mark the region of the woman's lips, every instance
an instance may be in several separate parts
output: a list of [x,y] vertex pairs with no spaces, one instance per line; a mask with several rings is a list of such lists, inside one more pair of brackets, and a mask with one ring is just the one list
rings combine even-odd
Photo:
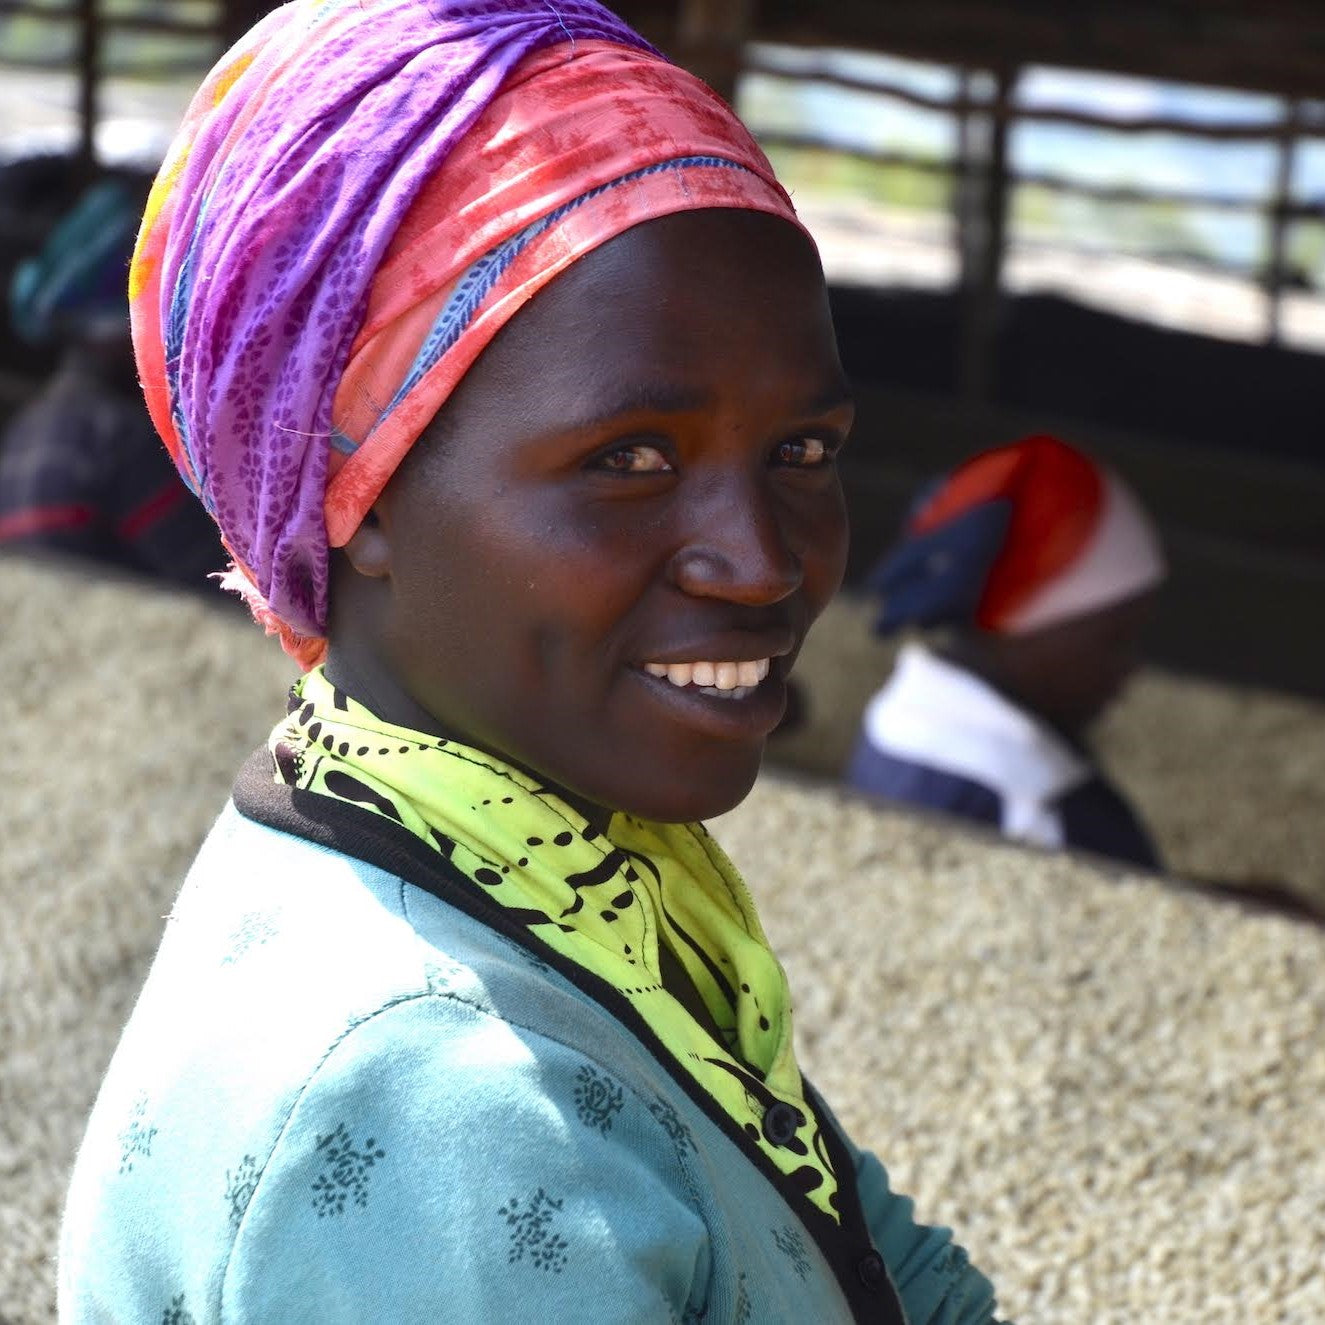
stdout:
[[[771,658],[716,662],[650,663],[631,669],[674,719],[720,739],[763,739],[780,723],[786,706],[786,688],[780,669],[773,669]],[[702,684],[711,677],[714,684]]]

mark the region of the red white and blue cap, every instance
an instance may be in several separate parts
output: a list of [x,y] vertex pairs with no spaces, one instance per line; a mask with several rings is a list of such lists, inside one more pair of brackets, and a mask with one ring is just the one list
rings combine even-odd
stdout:
[[968,626],[995,633],[1021,634],[1060,623],[1146,593],[1164,580],[1167,568],[1156,530],[1135,496],[1116,474],[1055,437],[1040,434],[974,456],[922,494],[909,515],[901,539],[870,575],[870,587],[882,594],[884,606],[877,630],[883,635],[907,627]]

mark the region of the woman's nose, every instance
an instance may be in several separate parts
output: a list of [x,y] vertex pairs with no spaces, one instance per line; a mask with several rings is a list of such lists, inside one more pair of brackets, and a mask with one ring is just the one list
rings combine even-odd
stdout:
[[726,486],[692,511],[688,536],[672,557],[668,569],[671,582],[687,594],[753,605],[767,605],[783,600],[802,586],[804,567],[788,536],[787,512],[780,511],[773,495],[758,483]]

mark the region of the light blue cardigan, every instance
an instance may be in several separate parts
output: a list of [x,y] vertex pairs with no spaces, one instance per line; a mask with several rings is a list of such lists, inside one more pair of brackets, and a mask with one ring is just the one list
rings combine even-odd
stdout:
[[[835,1322],[853,1319],[841,1282],[793,1206],[620,1020],[525,948],[448,902],[346,852],[247,819],[230,804],[208,837],[181,893],[144,989],[108,1071],[75,1166],[60,1242],[60,1320],[71,1323],[366,1322]],[[913,1325],[985,1325],[993,1320],[993,1290],[944,1231],[914,1224],[910,1200],[892,1194],[880,1163],[853,1150],[862,1208]]]

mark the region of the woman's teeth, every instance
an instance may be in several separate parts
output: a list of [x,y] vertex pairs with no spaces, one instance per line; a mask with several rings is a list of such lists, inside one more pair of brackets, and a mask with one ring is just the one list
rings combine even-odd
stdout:
[[754,690],[768,674],[770,667],[770,658],[732,662],[645,663],[644,671],[681,688],[693,685],[704,693],[718,697],[736,699],[743,698]]

